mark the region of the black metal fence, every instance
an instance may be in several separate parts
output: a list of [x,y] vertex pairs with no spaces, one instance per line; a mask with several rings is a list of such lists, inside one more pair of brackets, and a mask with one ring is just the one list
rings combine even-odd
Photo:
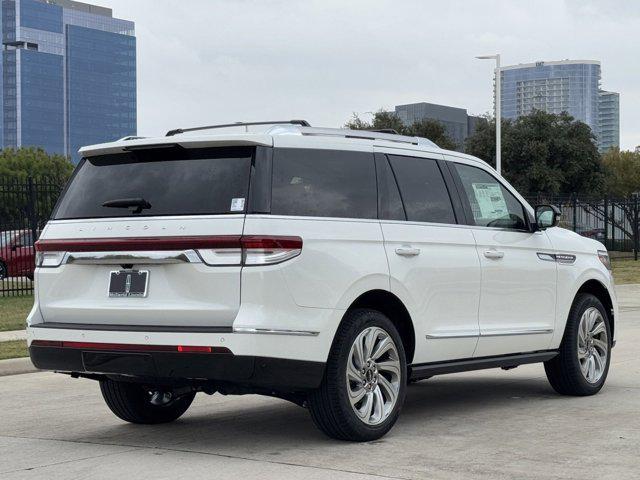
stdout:
[[15,296],[33,293],[33,286],[32,281],[35,262],[34,244],[47,221],[64,185],[64,181],[50,177],[30,178],[22,179],[0,176],[0,296]]
[[625,253],[637,260],[640,247],[640,199],[637,195],[628,199],[617,199],[606,197],[599,199],[583,199],[577,196],[563,197],[540,195],[526,198],[532,205],[539,204],[552,204],[558,206],[562,213],[560,226],[574,231],[584,236],[596,239],[604,244],[610,252]]

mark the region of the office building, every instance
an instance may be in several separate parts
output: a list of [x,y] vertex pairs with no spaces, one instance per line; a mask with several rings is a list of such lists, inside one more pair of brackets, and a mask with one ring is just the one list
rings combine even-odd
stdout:
[[[504,119],[515,119],[520,116],[529,114],[536,109],[556,114],[566,112],[576,119],[589,125],[597,139],[601,151],[613,145],[619,145],[619,109],[618,94],[611,92],[604,92],[600,90],[601,72],[600,61],[584,60],[566,60],[562,61],[540,62],[501,67],[501,112]],[[603,118],[600,114],[601,104],[604,112]]]
[[68,0],[2,0],[2,95],[3,113],[1,119],[0,132],[2,147],[40,146],[48,152],[68,155],[74,162],[78,161],[77,151],[80,146],[112,140],[136,133],[136,41],[133,22],[114,18],[110,9]]
[[599,150],[603,153],[612,148],[620,146],[620,123],[619,119],[620,115],[619,106],[619,93],[600,90],[599,95],[599,136],[598,140]]
[[459,150],[463,150],[465,139],[474,132],[477,121],[482,118],[468,115],[466,109],[423,102],[401,105],[395,106],[395,113],[405,125],[410,125],[417,121],[428,119],[435,120],[443,124],[449,136],[457,145]]

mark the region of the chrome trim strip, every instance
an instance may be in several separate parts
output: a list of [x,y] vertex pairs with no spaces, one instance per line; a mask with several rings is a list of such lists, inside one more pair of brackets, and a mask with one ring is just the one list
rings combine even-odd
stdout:
[[555,255],[553,254],[541,252],[537,252],[537,255],[539,259],[544,261],[555,262],[556,260]]
[[560,264],[571,265],[575,263],[576,259],[576,255],[568,254],[564,254],[560,253],[556,254],[541,252],[537,252],[538,258],[544,261],[554,261]]
[[261,328],[239,327],[233,327],[233,333],[248,334],[261,334],[280,335],[303,336],[318,336],[320,332],[314,331],[295,330],[277,329],[265,329]]
[[183,251],[131,251],[109,252],[68,252],[62,262],[62,264],[73,264],[108,265],[135,264],[137,265],[160,264],[197,263],[202,263],[202,261],[197,253],[193,250],[187,250]]
[[446,333],[442,334],[438,333],[427,334],[425,338],[429,340],[432,339],[443,339],[466,338],[478,338],[478,333],[461,332],[456,334]]
[[488,332],[481,332],[480,336],[483,337],[508,336],[527,335],[551,334],[555,331],[552,329],[513,329],[511,330],[503,330]]
[[552,329],[512,329],[510,330],[504,330],[488,332],[472,333],[462,332],[458,334],[453,334],[449,333],[443,334],[427,334],[425,339],[454,339],[471,338],[484,337],[507,336],[527,335],[550,334],[555,331]]

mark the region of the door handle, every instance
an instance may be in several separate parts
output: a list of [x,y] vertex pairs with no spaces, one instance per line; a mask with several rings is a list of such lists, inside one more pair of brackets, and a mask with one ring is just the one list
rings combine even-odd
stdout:
[[485,257],[491,259],[500,259],[504,257],[504,252],[495,250],[487,250],[483,253]]
[[395,249],[395,251],[397,255],[408,257],[415,256],[419,255],[421,251],[419,248],[407,247],[400,247]]

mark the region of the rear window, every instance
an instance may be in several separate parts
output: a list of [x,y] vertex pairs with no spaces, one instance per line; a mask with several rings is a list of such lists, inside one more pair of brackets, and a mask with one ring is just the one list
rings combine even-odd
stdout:
[[322,217],[365,218],[370,219],[377,218],[377,190],[373,153],[330,150],[296,149],[279,149],[274,151],[271,213],[277,215],[315,216]]
[[[255,149],[251,147],[217,148],[213,149],[185,149],[176,147],[171,148],[141,150],[127,153],[90,157],[83,160],[54,213],[53,219],[95,218],[114,217],[204,214],[229,214],[245,212],[248,193],[251,162]],[[144,203],[141,209],[127,204]]]

